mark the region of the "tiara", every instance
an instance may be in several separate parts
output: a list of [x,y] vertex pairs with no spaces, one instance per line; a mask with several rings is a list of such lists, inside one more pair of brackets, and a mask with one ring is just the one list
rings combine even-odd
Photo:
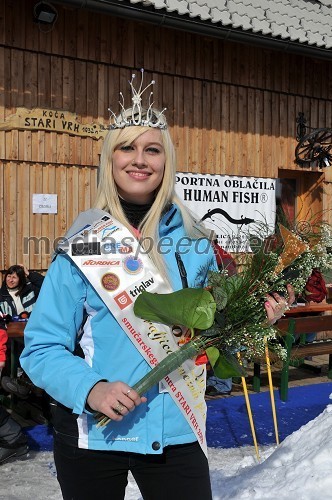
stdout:
[[132,75],[131,81],[127,82],[129,83],[132,95],[132,108],[125,109],[124,97],[122,92],[119,93],[120,97],[119,103],[121,108],[120,113],[117,117],[109,107],[108,109],[114,122],[110,125],[110,129],[114,129],[123,128],[129,126],[142,126],[162,129],[166,129],[167,125],[165,116],[163,113],[168,108],[165,108],[161,111],[156,111],[153,107],[154,102],[152,100],[153,94],[152,90],[149,95],[147,108],[143,108],[141,104],[142,102],[142,94],[149,88],[155,84],[154,79],[143,89],[144,69],[141,69],[141,81],[138,89],[136,90],[134,86],[134,81],[137,75],[133,74]]

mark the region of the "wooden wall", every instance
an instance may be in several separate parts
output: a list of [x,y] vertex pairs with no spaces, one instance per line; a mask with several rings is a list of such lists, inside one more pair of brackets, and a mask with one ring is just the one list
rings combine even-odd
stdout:
[[[63,110],[78,113],[83,123],[99,122],[107,125],[109,105],[116,113],[119,88],[128,100],[127,83],[133,70],[145,67],[146,79],[155,78],[154,99],[159,108],[166,107],[172,135],[177,148],[179,171],[266,177],[292,176],[293,171],[304,171],[293,162],[296,143],[296,118],[299,112],[304,112],[309,126],[314,127],[332,127],[332,63],[279,52],[232,43],[90,12],[84,9],[74,9],[55,4],[59,14],[57,22],[51,32],[42,32],[32,18],[34,0],[1,0],[0,5],[0,122],[4,122],[18,107]],[[22,261],[32,269],[47,269],[51,252],[24,253],[24,237],[45,237],[52,241],[62,234],[80,210],[90,207],[95,196],[99,155],[102,141],[53,132],[9,130],[0,132],[0,236],[2,244],[0,251],[0,270]],[[297,174],[301,186],[299,194],[308,206],[313,204],[318,209],[330,209],[330,174],[327,168],[325,177],[315,168],[308,168],[305,176]],[[58,193],[58,215],[31,214],[31,195],[38,192]]]

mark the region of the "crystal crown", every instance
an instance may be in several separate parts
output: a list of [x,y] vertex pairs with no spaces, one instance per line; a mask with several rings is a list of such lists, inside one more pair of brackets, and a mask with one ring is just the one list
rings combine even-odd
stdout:
[[121,110],[119,115],[116,115],[109,107],[108,109],[113,119],[110,129],[123,128],[129,126],[142,126],[163,129],[167,129],[167,123],[164,114],[165,108],[161,111],[156,111],[153,107],[154,102],[152,101],[153,93],[151,90],[148,100],[148,105],[146,108],[142,107],[142,95],[146,90],[155,84],[154,79],[143,89],[144,69],[141,69],[141,81],[138,89],[136,90],[133,83],[135,79],[136,75],[132,73],[132,78],[129,83],[132,95],[132,107],[125,109],[123,92],[120,92],[120,98],[119,102]]

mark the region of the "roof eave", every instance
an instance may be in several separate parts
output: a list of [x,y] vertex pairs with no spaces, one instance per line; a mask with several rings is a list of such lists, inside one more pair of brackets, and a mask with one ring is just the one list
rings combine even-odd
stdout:
[[70,5],[78,8],[82,8],[97,12],[148,23],[160,26],[179,30],[234,42],[259,46],[274,50],[315,58],[327,60],[332,60],[332,49],[328,49],[305,43],[295,42],[288,39],[276,38],[269,35],[260,34],[224,26],[207,21],[198,20],[185,15],[181,15],[167,12],[163,9],[159,11],[152,7],[138,7],[137,5],[115,2],[111,0],[51,0],[55,3]]

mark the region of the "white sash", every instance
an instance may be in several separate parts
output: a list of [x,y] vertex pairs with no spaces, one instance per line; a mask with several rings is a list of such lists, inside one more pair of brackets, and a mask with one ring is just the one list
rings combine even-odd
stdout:
[[[71,258],[92,285],[121,327],[147,362],[152,368],[169,354],[178,349],[178,344],[169,326],[153,323],[136,317],[133,311],[134,302],[143,290],[156,293],[168,293],[172,291],[165,283],[153,263],[139,243],[129,230],[104,211],[104,214],[92,223],[86,224],[80,230],[70,237],[60,246]],[[170,395],[184,416],[194,432],[205,454],[207,450],[205,435],[206,405],[204,398],[205,380],[205,368],[196,366],[193,360],[188,360],[163,379],[162,386]]]

